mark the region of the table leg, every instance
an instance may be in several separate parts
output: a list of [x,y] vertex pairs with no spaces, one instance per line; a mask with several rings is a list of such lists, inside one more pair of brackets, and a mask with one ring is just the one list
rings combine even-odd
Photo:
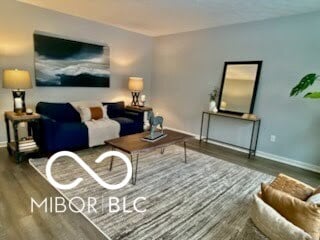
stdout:
[[[136,185],[137,178],[138,168],[139,154],[139,152],[136,156],[136,160],[135,173],[133,178],[134,180],[132,182],[133,185]],[[131,157],[132,159],[132,154]]]
[[187,163],[187,159],[186,146],[186,142],[184,142],[184,151],[185,163]]
[[[34,121],[32,132],[33,137],[38,145],[40,145],[40,122],[38,119],[35,123]],[[40,152],[41,154],[41,150],[40,148]]]
[[130,158],[132,167],[132,178],[131,181],[133,185],[134,182],[134,174],[133,161],[133,156],[134,155],[130,154]]
[[208,114],[208,121],[207,126],[206,139],[206,143],[208,143],[208,139],[210,126],[210,120],[211,116],[212,115]]
[[205,114],[203,111],[201,121],[200,133],[199,138],[199,143],[203,142],[202,141],[202,136],[203,126],[204,114]]
[[256,156],[256,152],[258,140],[259,136],[260,128],[261,121],[259,119],[257,130],[255,143],[254,152],[254,156]]
[[15,158],[16,162],[20,162],[21,159],[20,158],[19,140],[18,129],[18,124],[17,122],[13,122],[13,123],[14,139],[16,147],[14,157],[15,155]]
[[10,155],[12,155],[12,152],[10,147],[9,146],[10,141],[11,143],[10,133],[10,129],[9,120],[5,115],[6,134],[7,132],[7,148]]
[[27,122],[28,136],[33,136],[33,123],[31,122]]
[[250,145],[248,157],[250,159],[252,155],[253,139],[254,138],[255,126],[256,122],[254,121],[253,123],[251,137],[250,141]]
[[[113,166],[114,156],[112,156],[111,159],[110,164],[109,171],[111,171]],[[113,146],[112,148],[112,152],[114,150]]]
[[18,123],[14,122],[13,125],[14,136],[14,140],[16,145],[16,151],[19,152],[19,143],[18,128]]
[[165,148],[161,148],[161,154],[164,154]]

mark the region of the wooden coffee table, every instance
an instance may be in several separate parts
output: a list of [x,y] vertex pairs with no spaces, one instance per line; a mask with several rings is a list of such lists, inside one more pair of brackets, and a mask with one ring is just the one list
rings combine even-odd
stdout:
[[[183,143],[184,147],[184,153],[185,163],[187,163],[187,159],[186,144],[187,141],[194,138],[193,136],[174,131],[170,130],[164,130],[164,132],[167,136],[155,142],[149,142],[141,140],[144,137],[150,133],[146,132],[125,136],[110,140],[105,141],[106,144],[111,146],[113,150],[118,149],[124,152],[129,154],[131,159],[131,163],[133,163],[133,158],[135,154],[136,160],[135,169],[132,173],[132,182],[134,185],[136,184],[138,169],[139,154],[152,151],[157,149],[161,149],[161,154],[165,153],[164,152],[164,148],[178,143]],[[110,171],[112,170],[113,160],[114,160],[112,157],[110,164]]]

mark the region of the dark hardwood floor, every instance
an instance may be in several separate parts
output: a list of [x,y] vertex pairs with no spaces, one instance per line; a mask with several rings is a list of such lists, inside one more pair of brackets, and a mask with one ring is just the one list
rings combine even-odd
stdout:
[[47,239],[64,240],[101,239],[107,239],[100,232],[79,213],[75,213],[68,211],[65,213],[46,213],[41,209],[37,209],[31,214],[31,196],[37,201],[42,200],[47,197],[61,196],[48,182],[29,165],[27,161],[17,165],[12,158],[8,154],[6,148],[0,148],[0,240],[6,239],[15,240],[42,240]]
[[[30,210],[30,198],[32,197],[39,200],[48,197],[60,196],[60,194],[41,176],[30,166],[27,161],[17,165],[8,154],[5,148],[0,148],[0,239],[12,239],[17,240],[22,239],[26,240],[49,239],[66,239],[70,240],[75,239],[106,239],[99,231],[80,214],[76,214],[69,211],[63,214],[44,213],[43,210],[37,210],[32,214]],[[198,141],[194,140],[188,143],[188,147],[204,153],[233,163],[253,169],[270,174],[274,176],[281,172],[301,180],[314,186],[320,185],[320,174],[307,171],[265,159],[259,158],[252,160],[247,159],[246,154],[210,144],[202,143],[200,146]]]
[[187,146],[192,149],[215,157],[224,160],[252,169],[269,174],[275,176],[279,173],[283,173],[290,176],[300,180],[315,187],[320,185],[320,174],[284,164],[273,161],[265,158],[257,157],[254,159],[248,159],[247,154],[220,146],[208,143],[203,143],[203,141],[200,145],[198,140],[192,140]]

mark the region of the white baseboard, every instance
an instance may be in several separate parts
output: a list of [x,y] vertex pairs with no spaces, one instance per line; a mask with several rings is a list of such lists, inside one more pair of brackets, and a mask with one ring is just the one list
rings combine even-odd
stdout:
[[320,173],[320,166],[315,165],[303,162],[293,159],[272,154],[261,151],[257,151],[257,153],[256,155],[267,159],[270,160],[285,164],[296,167],[306,170],[312,171],[313,172]]
[[[273,154],[261,151],[257,151],[256,154],[257,156],[265,158],[269,160],[275,161],[281,163],[292,166],[318,173],[320,173],[320,166],[307,163],[303,162],[293,159]],[[220,143],[215,141],[209,140],[208,143],[210,143],[228,148],[234,150],[247,153],[249,152],[247,150],[226,144]],[[173,128],[167,127],[165,128],[171,130],[172,130],[190,135],[194,136],[196,139],[200,139],[199,135],[195,134],[185,131]]]
[[7,142],[3,141],[5,142],[0,142],[0,148],[3,148],[7,146]]

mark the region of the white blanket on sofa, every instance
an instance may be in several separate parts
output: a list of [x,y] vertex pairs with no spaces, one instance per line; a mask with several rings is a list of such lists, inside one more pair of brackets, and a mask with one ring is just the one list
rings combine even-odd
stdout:
[[86,121],[85,123],[88,128],[89,146],[90,147],[96,146],[105,144],[104,143],[104,141],[119,137],[120,129],[120,124],[117,122],[113,120],[109,119],[98,119],[100,120],[96,120]]
[[[86,121],[84,122],[86,125],[88,129],[88,137],[89,147],[92,147],[105,144],[104,143],[104,141],[119,137],[120,131],[120,124],[106,116],[106,118],[95,120]],[[80,114],[79,107],[91,107],[102,106],[102,104],[98,102],[94,101],[82,101],[80,102],[70,102],[70,103]]]

